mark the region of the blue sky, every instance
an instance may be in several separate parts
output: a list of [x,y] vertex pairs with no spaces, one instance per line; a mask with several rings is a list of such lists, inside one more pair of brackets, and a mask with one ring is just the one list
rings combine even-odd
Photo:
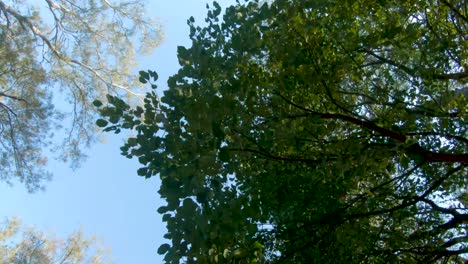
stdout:
[[[156,253],[158,246],[165,241],[162,237],[166,230],[156,209],[163,204],[157,192],[159,183],[157,178],[145,179],[135,175],[139,164],[134,160],[130,160],[120,155],[120,147],[124,139],[110,134],[105,136],[105,143],[98,143],[88,150],[88,159],[77,171],[72,171],[65,165],[55,161],[50,161],[48,169],[54,173],[54,178],[46,187],[46,191],[29,195],[20,183],[11,187],[0,181],[0,220],[6,217],[19,216],[27,226],[34,226],[43,231],[52,232],[62,238],[82,227],[87,235],[96,235],[107,246],[111,249],[114,263],[120,264],[133,263],[137,264],[154,263],[162,263],[162,257]],[[176,49],[179,45],[189,46],[187,19],[193,15],[198,22],[203,22],[206,12],[206,3],[213,1],[197,0],[149,0],[148,15],[158,19],[162,23],[165,39],[152,55],[141,59],[139,69],[145,70],[149,69],[157,71],[160,77],[158,83],[159,89],[164,89],[166,78],[176,72],[178,68]],[[235,2],[226,0],[218,2],[222,4]]]

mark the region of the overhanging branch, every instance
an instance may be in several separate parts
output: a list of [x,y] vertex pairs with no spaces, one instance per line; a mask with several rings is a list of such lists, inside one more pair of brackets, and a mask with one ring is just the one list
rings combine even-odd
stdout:
[[[290,117],[317,117],[325,119],[332,119],[344,121],[358,126],[364,129],[378,133],[384,136],[406,145],[406,143],[408,137],[404,135],[378,125],[370,121],[364,120],[338,113],[323,113],[311,110],[296,104],[285,97],[280,93],[275,93],[289,104],[303,111],[304,113],[287,116]],[[460,162],[464,164],[468,164],[468,154],[462,153],[463,154],[453,153],[439,153],[430,151],[423,148],[417,144],[412,144],[405,147],[407,152],[420,155],[429,162]]]

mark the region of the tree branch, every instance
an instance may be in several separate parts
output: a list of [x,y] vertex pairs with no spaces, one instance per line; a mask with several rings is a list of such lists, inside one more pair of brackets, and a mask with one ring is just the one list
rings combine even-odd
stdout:
[[464,20],[465,23],[468,23],[468,18],[462,14],[456,9],[458,8],[456,8],[446,0],[441,0],[441,2],[445,5],[457,16],[463,20]]
[[[305,113],[287,116],[290,117],[307,117],[316,116],[325,119],[332,119],[341,120],[358,126],[367,130],[376,132],[384,136],[406,145],[407,136],[377,125],[370,121],[357,119],[357,118],[337,113],[323,113],[314,111],[298,105],[284,97],[281,93],[275,93],[289,104],[307,113]],[[433,152],[425,149],[416,143],[405,147],[409,153],[418,154],[430,162],[460,162],[464,164],[468,164],[468,154],[462,153],[463,154],[441,153]]]
[[468,144],[468,139],[461,136],[453,135],[449,134],[445,134],[436,132],[410,132],[412,133],[407,133],[404,135],[411,136],[438,136],[443,137],[448,139],[452,139]]
[[5,97],[19,101],[22,101],[27,103],[27,101],[23,98],[22,98],[15,96],[6,94],[2,92],[0,92],[0,97],[3,97],[1,96]]
[[[271,154],[264,151],[257,150],[248,148],[228,148],[229,151],[244,152],[248,152],[260,155],[261,156],[272,160],[290,162],[302,162],[308,164],[316,164],[321,163],[328,159],[323,159],[317,160],[301,158],[293,157],[286,157],[276,156]],[[327,160],[336,160],[336,158],[330,159],[330,158]]]
[[33,24],[30,19],[20,14],[8,6],[5,5],[3,1],[0,1],[0,9],[16,18],[21,25],[24,29],[29,28],[35,36],[39,37],[46,45],[51,51],[53,55],[62,61],[69,64],[72,63],[84,68],[90,72],[96,77],[107,85],[111,87],[115,87],[123,90],[131,94],[140,97],[145,95],[137,93],[132,91],[127,87],[114,83],[115,82],[105,80],[102,76],[97,70],[90,66],[75,59],[73,59],[65,55],[53,45],[49,39],[42,33],[40,29]]
[[345,217],[350,220],[353,219],[366,217],[380,215],[388,213],[391,213],[396,211],[416,204],[424,199],[443,183],[447,179],[452,175],[457,172],[461,170],[465,166],[461,165],[449,171],[443,176],[441,177],[432,184],[422,195],[415,197],[409,201],[403,203],[397,206],[391,208],[369,212],[363,213],[352,214]]
[[431,200],[425,198],[420,200],[428,204],[434,209],[437,211],[447,214],[450,214],[454,216],[457,216],[462,215],[454,209],[441,207],[436,204],[436,203]]
[[[365,52],[380,61],[395,67],[401,70],[406,73],[412,77],[420,77],[422,76],[417,76],[416,71],[402,64],[398,63],[394,61],[381,56],[369,49],[366,49]],[[429,74],[430,77],[437,80],[458,80],[458,81],[465,78],[468,78],[468,72],[464,71],[463,72],[451,73],[440,74],[438,73]]]

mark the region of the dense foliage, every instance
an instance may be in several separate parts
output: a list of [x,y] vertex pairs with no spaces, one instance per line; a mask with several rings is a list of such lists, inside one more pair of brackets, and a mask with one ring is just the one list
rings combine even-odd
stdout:
[[[139,82],[132,74],[136,55],[148,53],[159,43],[161,38],[159,27],[144,15],[145,6],[142,2],[102,0],[98,1],[84,0],[76,1],[60,0],[30,1],[13,0],[0,2],[0,180],[10,183],[17,181],[24,183],[30,192],[42,187],[42,182],[51,176],[50,172],[44,170],[47,160],[52,156],[64,161],[71,161],[71,166],[77,166],[85,155],[83,149],[96,139],[96,130],[94,124],[96,110],[91,103],[96,97],[103,97],[108,93],[135,98]],[[57,136],[51,141],[54,131]]]
[[[148,93],[143,107],[132,108],[118,98],[110,96],[108,105],[95,102],[104,118],[96,122],[107,131],[133,130],[134,134],[122,148],[122,155],[137,158],[142,165],[137,174],[147,177],[158,175],[161,179],[160,194],[168,203],[158,210],[167,224],[168,232],[165,236],[170,242],[159,247],[158,253],[163,254],[167,263],[464,263],[468,249],[467,152],[468,8],[465,1],[449,0],[374,1],[362,0],[278,0],[267,4],[252,1],[229,7],[220,20],[221,9],[217,3],[209,10],[206,27],[196,26],[192,17],[188,22],[193,46],[177,48],[181,69],[168,80],[168,89],[160,99],[155,92]],[[155,86],[156,72],[140,72],[140,81]]]

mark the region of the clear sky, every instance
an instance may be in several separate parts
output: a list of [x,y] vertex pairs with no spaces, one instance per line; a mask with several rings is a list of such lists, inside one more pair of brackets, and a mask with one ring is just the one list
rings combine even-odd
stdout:
[[[105,136],[105,143],[98,143],[88,150],[88,160],[76,171],[70,170],[66,165],[53,161],[49,162],[49,170],[54,173],[54,179],[46,185],[46,191],[29,195],[21,184],[16,184],[12,187],[0,182],[0,220],[6,217],[19,216],[24,224],[37,227],[40,231],[53,232],[60,237],[65,237],[82,226],[87,235],[95,235],[111,249],[114,263],[121,264],[133,264],[162,263],[162,257],[156,253],[158,246],[164,242],[163,235],[166,230],[156,209],[163,204],[157,192],[159,183],[157,178],[145,179],[137,176],[136,171],[139,166],[135,160],[130,160],[120,155],[119,149],[123,142],[122,138],[110,134]],[[148,15],[161,21],[166,38],[150,57],[141,59],[139,68],[143,70],[149,69],[158,71],[159,77],[159,89],[165,89],[167,78],[178,70],[176,48],[180,45],[189,46],[187,19],[193,15],[197,21],[202,23],[206,14],[206,0],[149,0]],[[222,4],[235,1],[218,1]]]

